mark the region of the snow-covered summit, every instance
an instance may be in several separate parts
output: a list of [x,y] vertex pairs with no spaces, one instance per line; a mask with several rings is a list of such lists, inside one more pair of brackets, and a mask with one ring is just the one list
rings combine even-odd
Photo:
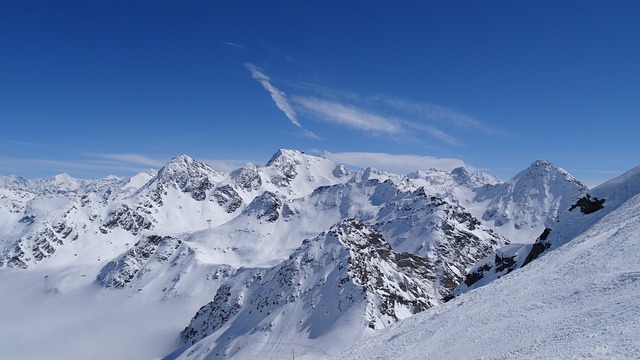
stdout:
[[[554,222],[560,212],[569,207],[577,196],[586,191],[587,187],[563,169],[547,161],[537,160],[526,169],[520,172],[508,181],[496,188],[492,188],[478,194],[478,201],[484,197],[492,198],[482,216],[483,220],[493,222],[498,231],[515,241],[522,242],[532,242],[542,231],[546,226]],[[514,230],[520,230],[520,236],[516,239]],[[532,237],[527,239],[522,236]]]
[[513,244],[498,251],[495,255],[491,255],[478,263],[470,270],[465,279],[454,291],[454,295],[458,295],[478,287],[483,286],[512,271],[528,264],[540,257],[540,256],[560,247],[572,239],[584,232],[608,214],[615,210],[640,192],[640,166],[629,171],[595,188],[589,190],[585,188],[581,193],[566,199],[564,207],[559,211],[556,219],[548,223],[533,244]]
[[8,189],[12,189],[14,190],[18,189],[23,190],[27,190],[29,185],[29,180],[21,176],[13,175],[7,176],[0,176],[0,187]]
[[281,192],[293,197],[302,196],[310,194],[316,187],[330,185],[347,181],[349,173],[347,169],[342,165],[333,161],[320,156],[309,155],[297,150],[283,149],[279,149],[266,164],[263,170],[269,182],[277,187],[276,192]]

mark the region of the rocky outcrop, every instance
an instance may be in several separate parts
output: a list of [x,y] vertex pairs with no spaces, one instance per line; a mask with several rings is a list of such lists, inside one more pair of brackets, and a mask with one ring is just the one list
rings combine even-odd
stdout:
[[149,219],[150,215],[149,209],[139,206],[133,209],[126,204],[121,204],[119,207],[109,212],[101,229],[101,233],[107,233],[108,229],[112,229],[119,227],[136,235],[142,230],[150,230],[153,226],[153,222]]
[[215,199],[218,205],[224,209],[228,213],[232,213],[234,212],[243,205],[243,200],[235,189],[230,185],[224,185],[216,188],[212,195],[212,199]]
[[[292,306],[305,308],[305,315],[296,326],[309,327],[313,333],[315,325],[307,321],[328,312],[333,321],[352,310],[354,306],[359,306],[364,311],[360,315],[363,325],[373,329],[383,328],[407,316],[424,310],[438,303],[433,287],[435,276],[434,269],[425,259],[412,254],[394,252],[381,235],[372,228],[357,220],[344,220],[326,233],[305,242],[285,261],[270,269],[247,269],[239,272],[220,287],[213,301],[202,307],[181,334],[183,343],[194,343],[224,327],[242,328],[246,331],[276,331],[279,325],[273,318]],[[242,317],[242,321],[234,319]]]
[[118,258],[106,264],[97,276],[97,282],[104,287],[122,288],[131,283],[134,278],[145,266],[149,261],[166,262],[182,244],[182,240],[167,236],[150,235],[146,237],[138,242],[124,254]]
[[283,201],[275,194],[266,190],[264,193],[257,197],[243,210],[243,214],[249,216],[254,217],[259,220],[264,220],[268,222],[275,222],[280,217],[283,206]]

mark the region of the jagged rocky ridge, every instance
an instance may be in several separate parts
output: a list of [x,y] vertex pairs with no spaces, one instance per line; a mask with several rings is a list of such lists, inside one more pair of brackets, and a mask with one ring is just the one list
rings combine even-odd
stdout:
[[182,245],[182,241],[169,236],[162,237],[157,235],[149,235],[137,243],[128,251],[116,259],[111,261],[104,266],[97,277],[98,282],[105,287],[122,288],[129,284],[136,275],[144,274],[143,270],[146,264],[153,256],[153,260],[161,263],[169,260],[176,251]]
[[[358,220],[352,219],[343,221],[327,232],[305,242],[284,262],[269,269],[248,269],[239,272],[220,287],[213,301],[202,307],[181,335],[184,344],[193,344],[215,333],[225,330],[210,353],[226,354],[228,345],[242,335],[283,331],[306,332],[319,336],[340,321],[341,317],[351,313],[355,307],[361,312],[357,326],[379,329],[439,303],[439,295],[435,293],[433,283],[438,278],[434,266],[423,258],[409,253],[396,253],[377,231]],[[304,315],[288,329],[288,316],[299,316]]]
[[[341,229],[361,227],[381,241],[375,249],[332,242],[350,259],[341,271],[356,263],[367,273],[348,275],[354,301],[339,304],[352,321],[354,314],[367,314],[355,321],[366,329],[378,329],[418,311],[442,302],[462,280],[472,266],[510,241],[500,234],[516,234],[536,224],[548,224],[560,204],[581,185],[567,174],[548,176],[556,170],[530,172],[530,182],[512,180],[506,184],[489,175],[460,168],[451,172],[439,170],[419,171],[405,176],[381,172],[371,168],[352,173],[343,166],[323,158],[291,150],[279,150],[264,167],[250,164],[230,173],[222,173],[185,155],[178,156],[157,172],[142,173],[129,179],[111,177],[100,180],[77,180],[66,175],[43,181],[0,177],[0,204],[0,268],[32,269],[44,264],[49,267],[95,263],[100,270],[93,275],[98,285],[118,291],[162,291],[162,297],[189,294],[196,285],[203,288],[202,294],[215,292],[224,279],[244,267],[234,279],[256,294],[256,302],[273,302],[279,295],[257,288],[265,287],[267,273],[291,260],[290,255],[324,242],[316,239]],[[502,212],[506,221],[497,226],[494,216],[485,216],[488,206],[503,211],[505,199],[511,199],[523,186],[533,186],[536,194],[552,194],[551,201],[540,202],[534,217],[524,219],[522,207],[531,206],[531,202],[508,202],[510,213]],[[235,321],[263,321],[257,319],[233,316],[234,306],[228,306],[218,314],[227,326],[235,327]],[[313,293],[316,299],[334,286],[325,279],[315,282]],[[192,328],[200,334],[221,331],[205,326],[201,329]],[[522,225],[510,232],[500,230],[518,222]],[[535,162],[535,167],[550,169],[549,163]],[[512,267],[509,257],[503,254],[505,268]],[[313,309],[324,306],[323,301],[315,300]],[[333,336],[329,329],[323,329],[322,336]],[[260,324],[259,331],[266,330],[270,323]],[[409,289],[421,289],[420,296]],[[394,276],[384,273],[393,268]],[[204,297],[200,305],[212,300]]]

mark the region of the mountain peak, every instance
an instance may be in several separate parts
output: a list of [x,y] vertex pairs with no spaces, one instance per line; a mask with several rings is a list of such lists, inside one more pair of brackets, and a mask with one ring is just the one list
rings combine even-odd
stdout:
[[298,158],[307,155],[302,152],[297,150],[289,149],[279,149],[266,164],[267,167],[274,165],[278,166],[280,164],[294,162]]
[[215,173],[216,171],[208,165],[200,161],[196,160],[185,154],[180,154],[169,161],[159,170],[158,175],[165,174],[171,174],[185,172],[191,173],[194,171],[204,171],[208,173]]
[[[495,220],[495,226],[500,227],[510,222],[515,230],[530,229],[534,233],[539,234],[548,225],[554,222],[559,213],[569,207],[574,200],[588,188],[565,170],[545,160],[536,160],[526,169],[521,171],[503,185],[500,192],[493,198],[482,217],[485,221]],[[518,241],[531,242],[534,238],[526,238]]]
[[160,186],[160,191],[164,184],[169,184],[191,194],[194,199],[200,201],[205,199],[207,190],[213,188],[215,181],[221,177],[221,174],[206,164],[196,160],[184,154],[173,158],[159,170],[155,178],[152,183],[157,182],[156,186]]
[[461,183],[468,183],[471,178],[471,176],[465,167],[457,167],[451,171],[451,174],[456,182]]
[[555,172],[560,173],[571,178],[572,179],[576,179],[562,168],[556,165],[551,162],[546,160],[538,159],[533,162],[529,167],[521,172],[522,173],[538,172],[551,173]]
[[169,166],[173,166],[183,164],[187,164],[197,161],[185,154],[181,154],[174,157],[165,164],[165,167]]

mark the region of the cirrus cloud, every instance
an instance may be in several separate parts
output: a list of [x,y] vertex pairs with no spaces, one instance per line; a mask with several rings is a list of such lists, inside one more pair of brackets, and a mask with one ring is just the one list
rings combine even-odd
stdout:
[[337,102],[310,97],[302,97],[298,96],[292,99],[298,105],[306,110],[315,114],[329,122],[348,126],[352,128],[366,131],[376,133],[397,134],[403,131],[399,121],[366,111],[357,107]]
[[245,66],[250,72],[253,78],[259,82],[270,94],[277,107],[279,108],[292,123],[298,127],[302,128],[296,117],[296,113],[290,105],[284,92],[273,86],[269,77],[257,67],[250,63],[245,64]]

